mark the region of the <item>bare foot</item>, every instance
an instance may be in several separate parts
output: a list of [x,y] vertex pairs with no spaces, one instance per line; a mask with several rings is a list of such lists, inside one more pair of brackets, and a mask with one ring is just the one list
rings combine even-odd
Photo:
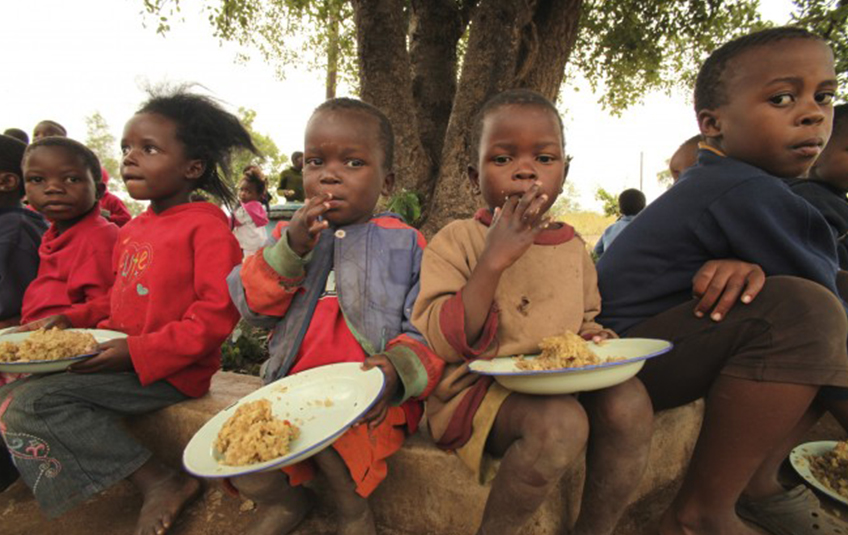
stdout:
[[174,472],[152,484],[146,486],[142,490],[144,499],[134,535],[163,535],[171,528],[184,507],[200,495],[201,486],[199,481],[180,472]]
[[351,516],[339,515],[338,535],[376,535],[376,530],[375,523],[372,512],[369,506],[367,506],[359,515]]
[[313,505],[313,497],[310,492],[302,487],[294,487],[288,489],[286,501],[282,503],[267,503],[258,505],[256,517],[247,528],[244,535],[286,535],[295,529],[312,509]]
[[749,527],[734,513],[726,518],[721,519],[714,516],[707,516],[700,518],[684,519],[670,508],[662,516],[659,528],[659,535],[761,535],[760,532]]

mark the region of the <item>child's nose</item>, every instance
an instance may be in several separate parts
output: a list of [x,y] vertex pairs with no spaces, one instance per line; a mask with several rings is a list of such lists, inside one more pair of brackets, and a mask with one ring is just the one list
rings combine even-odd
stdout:
[[811,99],[811,101],[806,103],[800,114],[799,119],[800,123],[804,125],[815,125],[824,121],[826,117],[825,111],[821,104]]
[[530,179],[532,180],[537,178],[537,174],[534,167],[528,163],[520,163],[516,170],[514,174],[514,178],[521,180]]

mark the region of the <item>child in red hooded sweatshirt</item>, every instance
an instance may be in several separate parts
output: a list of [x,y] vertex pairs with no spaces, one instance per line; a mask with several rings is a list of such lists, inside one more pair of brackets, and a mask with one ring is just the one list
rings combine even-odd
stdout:
[[190,203],[191,192],[199,188],[232,205],[236,199],[217,170],[228,171],[232,149],[256,150],[248,133],[236,118],[210,99],[180,91],[151,98],[124,127],[121,173],[131,197],[150,201],[150,208],[120,230],[113,258],[116,279],[109,295],[67,315],[56,316],[25,326],[98,327],[125,332],[129,337],[101,343],[99,355],[70,367],[70,373],[31,377],[0,388],[0,430],[24,482],[30,487],[43,510],[54,517],[125,478],[144,494],[136,533],[166,533],[184,506],[199,494],[200,482],[159,462],[127,433],[115,416],[146,413],[205,393],[220,364],[220,348],[240,317],[229,297],[225,276],[241,261],[241,252],[223,212],[214,203]]
[[119,227],[122,227],[132,219],[132,216],[121,199],[108,190],[108,184],[110,177],[106,169],[102,167],[102,182],[106,187],[100,201],[101,215],[111,222],[115,224]]

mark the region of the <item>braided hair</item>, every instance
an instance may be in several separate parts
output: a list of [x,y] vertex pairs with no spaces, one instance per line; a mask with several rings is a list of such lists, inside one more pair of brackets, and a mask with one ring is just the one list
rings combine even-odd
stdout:
[[201,160],[205,166],[204,174],[195,183],[195,188],[202,190],[217,198],[230,209],[238,203],[227,179],[231,176],[230,164],[232,153],[235,149],[244,149],[259,155],[249,133],[236,116],[226,111],[214,100],[208,97],[188,92],[185,87],[152,94],[150,99],[136,112],[162,115],[177,124],[176,137],[185,147],[185,153],[188,158]]
[[728,97],[726,90],[724,76],[728,63],[745,52],[754,48],[789,39],[805,39],[825,42],[821,37],[801,27],[785,26],[755,32],[735,39],[725,44],[713,51],[703,64],[697,76],[694,93],[694,106],[696,112],[706,109],[715,109],[727,103]]

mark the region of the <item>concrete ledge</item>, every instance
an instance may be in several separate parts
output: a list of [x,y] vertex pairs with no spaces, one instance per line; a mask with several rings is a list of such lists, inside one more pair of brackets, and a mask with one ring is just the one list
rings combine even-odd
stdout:
[[[409,439],[402,450],[389,460],[389,477],[372,497],[372,505],[379,523],[406,532],[419,534],[466,535],[473,532],[481,518],[489,488],[476,483],[470,472],[459,459],[436,448],[428,438],[419,433]],[[188,401],[152,414],[133,419],[128,424],[133,433],[164,460],[176,466],[181,464],[182,450],[195,432],[213,415],[261,385],[259,378],[223,372],[214,377],[210,394],[200,399]],[[680,408],[660,413],[656,419],[650,460],[646,474],[637,494],[636,501],[648,496],[657,489],[667,487],[679,478],[687,465],[701,425],[703,406],[700,401]],[[583,477],[583,463],[577,463],[523,531],[524,535],[557,533],[564,525],[572,523],[579,506]],[[320,516],[328,515],[327,508],[317,511]],[[310,533],[308,526],[298,532]]]

